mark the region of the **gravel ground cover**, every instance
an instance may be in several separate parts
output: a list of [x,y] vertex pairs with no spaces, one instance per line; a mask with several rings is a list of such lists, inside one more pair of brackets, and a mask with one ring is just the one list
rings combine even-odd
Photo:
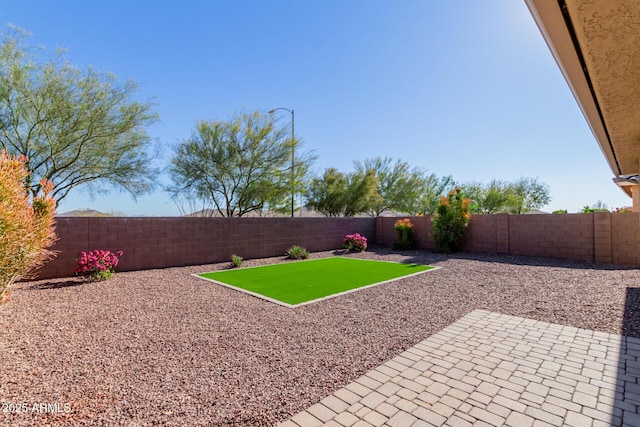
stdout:
[[[0,362],[0,402],[3,406],[0,418],[6,425],[130,425],[272,425],[301,411],[380,364],[477,308],[567,325],[640,337],[640,270],[545,259],[476,255],[446,256],[419,251],[398,253],[375,249],[352,257],[436,265],[440,269],[317,303],[292,309],[198,279],[189,274],[226,268],[227,262],[222,264],[118,273],[108,282],[86,283],[65,279],[21,283],[14,287],[10,302],[0,307]],[[245,261],[247,266],[282,262],[282,257]],[[333,256],[334,252],[322,252],[312,257]]]

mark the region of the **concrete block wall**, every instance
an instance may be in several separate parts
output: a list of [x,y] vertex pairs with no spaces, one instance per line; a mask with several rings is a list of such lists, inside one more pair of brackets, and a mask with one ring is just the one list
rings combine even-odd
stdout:
[[[355,218],[80,218],[57,218],[56,232],[60,238],[52,249],[60,251],[56,259],[48,262],[39,278],[68,277],[72,274],[81,251],[100,249],[125,252],[118,267],[119,271],[203,264],[228,261],[233,253],[248,259],[282,255],[288,247],[298,244],[313,252],[340,248],[344,235],[357,232],[368,238],[370,243],[391,246],[396,240],[395,223],[400,217]],[[466,238],[461,245],[461,251],[547,257],[593,262],[640,266],[640,216],[636,213],[605,213],[550,215],[472,215]],[[415,226],[417,249],[433,250],[431,217],[409,217]]]
[[233,253],[248,259],[282,255],[291,245],[300,245],[313,252],[341,248],[344,235],[358,232],[374,243],[376,238],[375,218],[140,218],[124,217],[86,218],[57,218],[56,232],[60,238],[51,249],[59,251],[58,257],[46,264],[38,278],[68,277],[72,275],[81,251],[100,249],[114,251],[123,250],[124,254],[118,267],[120,271],[203,264],[228,261]]
[[[586,214],[571,214],[555,215],[551,214],[519,215],[500,214],[492,215],[472,215],[467,234],[461,245],[461,252],[496,253],[523,256],[538,256],[592,262],[640,266],[640,216],[636,213],[619,213],[598,212]],[[419,249],[433,250],[431,238],[431,217],[409,217],[415,226]],[[378,244],[390,246],[395,242],[396,237],[393,225],[398,218],[387,217],[376,219]]]
[[551,257],[589,262],[594,262],[594,243],[593,214],[563,214],[561,215],[511,215],[509,219],[509,242],[510,254],[515,255]]
[[[472,220],[469,225],[466,238],[461,243],[461,251],[468,252],[498,253],[498,247],[503,250],[497,238],[503,230],[505,221],[508,225],[508,214],[499,214],[497,215],[474,215]],[[434,250],[434,244],[431,236],[432,230],[432,216],[419,216],[417,217],[408,217],[413,224],[416,237],[416,245],[417,249],[426,250]],[[382,245],[387,246],[392,246],[396,240],[397,236],[394,227],[395,222],[399,219],[407,217],[378,217],[376,222],[377,242]]]
[[638,213],[627,212],[629,213],[619,213],[610,215],[610,224],[611,234],[610,238],[611,252],[611,262],[615,264],[623,264],[640,266],[640,228],[639,224],[640,220]]
[[397,236],[394,226],[395,222],[399,219],[405,218],[409,218],[414,225],[417,249],[426,250],[435,250],[431,236],[432,225],[431,220],[431,216],[419,216],[417,217],[376,217],[376,240],[378,244],[386,246],[391,246],[396,242]]
[[464,252],[497,253],[498,242],[497,237],[498,215],[474,215],[468,226],[466,238],[461,243],[460,250]]
[[593,233],[594,255],[594,260],[603,263],[613,263],[613,257],[611,227],[612,215],[605,212],[597,212],[593,214]]

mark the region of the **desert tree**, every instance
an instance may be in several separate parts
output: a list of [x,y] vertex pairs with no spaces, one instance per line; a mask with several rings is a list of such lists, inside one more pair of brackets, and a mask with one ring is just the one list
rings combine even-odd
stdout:
[[433,173],[429,174],[422,172],[420,173],[413,173],[407,183],[407,191],[409,195],[406,198],[405,204],[398,207],[399,212],[405,212],[411,215],[431,215],[435,213],[439,204],[440,198],[445,195],[456,186],[455,182],[451,175],[440,177]]
[[82,70],[70,64],[65,58],[63,52],[58,51],[49,57],[44,50],[29,48],[26,43],[28,33],[13,26],[0,37],[0,147],[13,155],[23,155],[26,159],[25,167],[30,171],[26,184],[33,197],[40,192],[40,181],[44,179],[55,184],[51,195],[58,203],[75,187],[82,186],[92,193],[114,187],[126,191],[135,197],[151,190],[156,170],[151,166],[152,154],[152,141],[146,129],[158,119],[151,102],[136,101],[138,87],[133,81],[120,82],[113,74],[100,72],[89,68]]
[[509,210],[511,213],[520,214],[539,209],[546,205],[551,201],[550,190],[549,186],[545,183],[540,181],[536,178],[526,177],[523,177],[510,184],[510,191],[512,195],[509,204]]
[[[177,146],[168,170],[172,180],[167,189],[175,201],[188,201],[192,207],[198,203],[221,216],[230,217],[243,216],[251,212],[262,212],[266,209],[290,209],[290,196],[293,189],[306,188],[305,179],[314,158],[310,153],[302,150],[300,141],[288,138],[288,128],[279,126],[271,115],[260,112],[235,114],[231,119],[224,121],[202,121],[198,123],[191,137],[183,141]],[[291,184],[291,144],[295,144],[296,154],[294,166],[294,188]]]
[[393,211],[415,215],[426,215],[433,214],[436,210],[441,196],[446,194],[456,186],[452,176],[438,177],[434,174],[428,174],[423,168],[413,167],[408,163],[400,160],[393,161],[391,157],[377,157],[360,161],[354,161],[356,172],[364,173],[368,171],[374,171],[377,182],[377,192],[372,197],[368,214],[372,216],[378,216],[387,211]]
[[471,204],[470,211],[474,214],[492,214],[502,212],[507,212],[515,214],[520,214],[532,211],[542,207],[550,202],[549,186],[535,178],[523,177],[519,179],[511,182],[507,181],[493,180],[486,184],[479,182],[471,182],[463,185],[463,191],[466,197],[471,198]]
[[466,197],[471,200],[470,211],[473,214],[492,214],[507,211],[514,202],[514,195],[512,187],[510,183],[498,180],[493,180],[486,184],[476,181],[465,184],[462,189]]
[[369,212],[373,203],[378,203],[377,182],[375,171],[371,170],[364,172],[357,171],[345,174],[334,168],[327,168],[321,177],[317,177],[311,180],[307,193],[307,206],[329,217],[346,216],[350,217],[362,213]]
[[373,212],[374,206],[379,206],[382,202],[382,197],[378,191],[378,182],[375,171],[372,169],[364,171],[355,171],[347,175],[347,183],[346,202],[344,212],[344,216],[350,217],[363,213]]
[[346,195],[348,184],[348,179],[343,173],[334,168],[329,168],[324,171],[323,175],[312,179],[307,190],[307,206],[315,210],[328,217],[333,217],[342,216],[344,212],[346,204]]
[[[293,210],[297,212],[302,206],[302,201],[306,196],[308,184],[312,177],[312,173],[311,169],[317,157],[312,152],[300,149],[303,145],[302,140],[296,138],[294,141],[295,154],[293,164],[294,171],[293,176],[293,185],[291,182],[291,164],[289,159],[286,168],[280,168],[276,171],[278,182],[286,182],[286,191],[274,191],[267,194],[267,197],[261,213],[266,214],[290,215],[292,211],[292,203],[294,203]],[[292,201],[292,193],[294,196]]]
[[420,181],[423,177],[422,171],[416,168],[412,169],[408,163],[398,160],[394,163],[392,158],[388,157],[377,157],[354,162],[356,172],[362,174],[373,171],[377,182],[377,190],[372,196],[372,200],[370,200],[368,214],[372,216],[380,216],[384,211],[401,210],[411,202],[415,197],[415,184]]

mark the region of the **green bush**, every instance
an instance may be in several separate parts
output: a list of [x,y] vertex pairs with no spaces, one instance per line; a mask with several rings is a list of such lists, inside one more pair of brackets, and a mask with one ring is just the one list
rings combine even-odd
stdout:
[[306,259],[310,256],[307,250],[300,246],[297,245],[290,247],[286,252],[287,257],[290,259]]
[[581,211],[583,213],[605,212],[609,212],[609,210],[605,208],[600,208],[594,207],[584,206]]
[[243,258],[234,254],[232,255],[231,256],[231,268],[237,268],[241,266],[243,262]]
[[621,213],[632,212],[632,207],[630,206],[626,206],[628,207],[618,207],[613,210],[613,212],[617,213]]
[[415,249],[415,242],[414,227],[409,218],[405,218],[397,221],[394,225],[397,235],[397,240],[392,247],[397,250],[406,250]]
[[433,220],[432,235],[436,251],[446,253],[451,253],[457,251],[460,240],[466,235],[467,226],[470,218],[469,211],[470,199],[463,198],[461,187],[457,187],[449,193],[447,197],[443,196],[441,198],[435,216]]
[[567,210],[563,210],[561,209],[559,210],[555,210],[551,213],[554,214],[567,214]]

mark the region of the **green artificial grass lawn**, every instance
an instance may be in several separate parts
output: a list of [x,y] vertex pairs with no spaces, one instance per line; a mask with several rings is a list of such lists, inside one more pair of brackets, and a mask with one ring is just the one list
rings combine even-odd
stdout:
[[346,258],[333,257],[302,261],[296,261],[258,267],[244,268],[198,274],[199,277],[265,297],[290,305],[296,305],[356,289],[427,271],[436,268],[431,266]]

